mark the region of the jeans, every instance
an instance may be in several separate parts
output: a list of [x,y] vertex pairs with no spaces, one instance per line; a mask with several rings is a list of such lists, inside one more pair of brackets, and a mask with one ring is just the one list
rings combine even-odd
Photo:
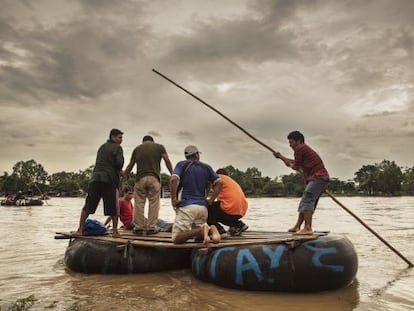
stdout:
[[318,203],[320,197],[322,193],[325,189],[329,182],[330,181],[324,178],[318,178],[314,180],[309,182],[308,182],[302,195],[301,201],[300,201],[298,209],[298,212],[309,211],[314,211]]

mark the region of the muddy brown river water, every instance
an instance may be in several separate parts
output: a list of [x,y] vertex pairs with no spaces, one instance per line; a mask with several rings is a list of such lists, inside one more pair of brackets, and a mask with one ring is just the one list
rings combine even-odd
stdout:
[[[351,286],[338,290],[307,294],[242,291],[227,289],[199,281],[187,270],[135,275],[88,275],[71,272],[64,267],[63,259],[68,240],[54,240],[54,232],[74,230],[77,226],[79,213],[83,202],[83,198],[51,198],[44,206],[22,207],[0,207],[0,232],[1,236],[0,267],[0,309],[5,310],[17,300],[33,295],[36,300],[30,310],[88,310],[296,310],[334,310],[414,310],[414,269],[407,269],[407,264],[338,205],[328,197],[322,197],[314,218],[314,229],[345,235],[352,241],[358,254],[359,266],[356,279]],[[363,197],[338,197],[339,201],[352,211],[408,259],[414,263],[414,197],[373,198]],[[244,220],[253,230],[284,231],[295,222],[298,198],[249,198],[249,211]],[[174,215],[168,199],[162,199],[161,218],[172,222]],[[105,220],[101,206],[92,218]]]

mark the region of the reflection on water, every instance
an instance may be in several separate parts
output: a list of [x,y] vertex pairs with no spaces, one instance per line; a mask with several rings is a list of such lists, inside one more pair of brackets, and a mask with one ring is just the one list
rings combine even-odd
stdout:
[[[0,207],[0,232],[4,238],[1,243],[0,262],[0,309],[21,298],[34,294],[37,300],[31,310],[64,310],[76,303],[84,310],[228,310],[232,309],[247,310],[320,310],[322,305],[325,310],[414,310],[414,269],[407,269],[403,261],[332,200],[324,197],[320,201],[314,220],[314,229],[346,235],[353,243],[359,256],[359,268],[356,281],[347,288],[319,293],[303,294],[252,292],[226,289],[197,280],[187,270],[135,275],[87,275],[67,271],[62,263],[68,240],[53,240],[55,232],[73,230],[77,227],[78,218],[83,198],[54,198],[48,201],[48,205],[28,207]],[[414,252],[412,245],[414,230],[412,223],[414,198],[410,197],[392,198],[339,198],[339,200],[406,257],[414,261]],[[244,220],[251,228],[257,230],[283,231],[290,227],[296,219],[297,198],[262,198],[249,200],[249,211]],[[173,221],[174,213],[167,200],[162,200],[161,219]],[[104,220],[101,206],[94,218]]]

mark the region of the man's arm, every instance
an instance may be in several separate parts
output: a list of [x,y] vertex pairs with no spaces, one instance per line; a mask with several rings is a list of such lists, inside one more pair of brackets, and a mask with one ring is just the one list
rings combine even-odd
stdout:
[[123,150],[121,146],[118,146],[118,147],[115,154],[115,167],[121,171],[124,164],[124,161]]
[[282,154],[278,152],[274,152],[273,154],[276,158],[280,159],[284,162],[286,166],[291,167],[291,168],[296,170],[296,168],[294,166],[294,162],[296,162],[292,159],[287,158],[282,155]]
[[135,164],[135,161],[131,158],[130,162],[129,163],[121,176],[121,189],[122,189],[125,182],[128,178],[128,176],[133,168]]
[[169,170],[171,176],[173,169],[172,164],[167,153],[163,153],[162,156],[163,159],[168,170]]
[[213,184],[212,188],[212,192],[211,196],[207,199],[207,203],[208,205],[212,205],[212,204],[219,194],[221,190],[222,186],[222,183],[219,177]]
[[124,175],[126,179],[133,168],[135,164],[135,162],[132,158],[129,163],[125,169],[124,174]]
[[303,168],[301,167],[295,166],[295,161],[292,159],[287,158],[282,155],[278,152],[274,152],[273,155],[277,158],[281,159],[285,164],[287,166],[303,174]]
[[170,184],[171,202],[173,208],[176,208],[181,201],[179,200],[178,199],[178,195],[177,191],[178,189],[179,177],[175,175],[172,175],[170,179]]

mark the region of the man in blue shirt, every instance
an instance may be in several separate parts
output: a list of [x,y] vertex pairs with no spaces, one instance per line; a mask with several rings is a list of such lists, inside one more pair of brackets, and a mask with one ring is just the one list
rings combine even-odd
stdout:
[[[189,145],[185,148],[184,152],[186,160],[178,162],[173,171],[170,182],[171,194],[171,201],[172,205],[176,211],[176,215],[172,231],[172,239],[175,244],[185,243],[188,239],[201,235],[205,244],[209,243],[211,240],[215,243],[220,242],[220,235],[217,229],[213,224],[210,228],[206,223],[207,219],[207,206],[212,204],[220,191],[221,187],[220,177],[215,173],[211,166],[200,161],[200,153],[196,146]],[[212,195],[207,199],[207,190],[210,184],[212,185]]]

